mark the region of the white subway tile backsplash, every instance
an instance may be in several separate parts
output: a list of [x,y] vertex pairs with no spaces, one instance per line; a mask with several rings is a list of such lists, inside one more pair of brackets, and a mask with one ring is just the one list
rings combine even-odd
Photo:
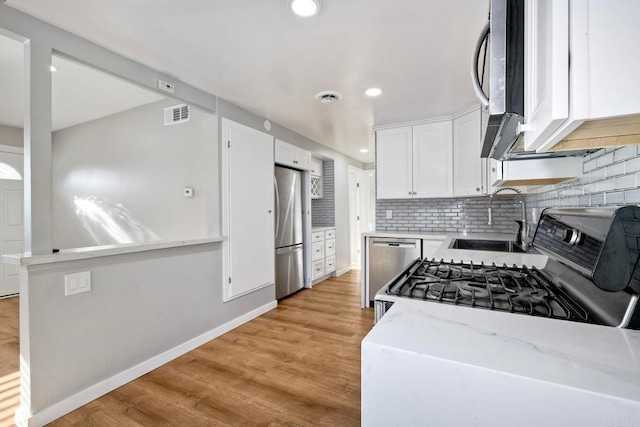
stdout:
[[605,176],[605,168],[601,168],[593,171],[589,173],[589,179],[591,183],[597,182],[603,180]]
[[597,163],[597,159],[593,159],[595,160],[586,161],[583,165],[583,172],[586,173],[595,169],[598,167]]
[[636,145],[631,145],[620,148],[617,149],[614,154],[614,158],[616,162],[636,157],[637,153],[637,150]]
[[614,185],[616,190],[636,187],[636,174],[631,174],[629,175],[625,175],[614,179]]
[[590,204],[593,206],[600,206],[605,204],[605,198],[604,194],[595,194],[591,196],[591,199]]
[[597,191],[599,192],[613,191],[615,188],[614,180],[605,180],[607,181],[602,181],[597,183]]
[[598,184],[593,183],[595,184],[589,184],[584,186],[583,188],[584,194],[596,193]]
[[625,173],[630,173],[640,171],[640,157],[637,157],[630,160],[625,161]]
[[605,175],[607,178],[615,176],[624,174],[625,172],[625,164],[624,162],[620,162],[612,165],[605,168]]
[[619,192],[606,193],[605,196],[605,202],[607,205],[616,204],[614,205],[623,204],[625,203],[624,191]]
[[636,204],[640,203],[640,189],[632,189],[634,190],[629,190],[625,191],[625,204]]
[[603,167],[612,164],[614,161],[614,154],[615,153],[611,152],[607,154],[596,159],[597,167]]

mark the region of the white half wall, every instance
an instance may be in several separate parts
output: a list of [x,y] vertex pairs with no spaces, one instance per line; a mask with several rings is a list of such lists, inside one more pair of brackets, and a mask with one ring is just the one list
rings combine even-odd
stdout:
[[[177,240],[219,235],[219,205],[218,136],[216,115],[191,107],[191,122],[164,127],[163,121],[164,107],[179,104],[176,100],[167,99],[54,132],[52,161],[53,173],[53,247],[62,249],[111,244],[146,242],[156,240]],[[183,193],[185,186],[194,188],[194,197],[186,198]]]
[[[262,289],[227,303],[222,302],[222,283],[221,278],[222,246],[219,242],[102,257],[92,259],[21,267],[20,309],[21,313],[21,409],[18,415],[31,418],[30,424],[42,425],[148,371],[235,326],[254,317],[275,306],[273,287]],[[65,297],[64,274],[89,271],[91,275],[91,291]]]

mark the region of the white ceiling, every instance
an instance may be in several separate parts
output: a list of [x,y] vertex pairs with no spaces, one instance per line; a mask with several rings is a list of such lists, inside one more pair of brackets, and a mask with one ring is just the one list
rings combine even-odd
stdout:
[[[55,56],[51,61],[57,70],[52,77],[52,129],[57,130],[120,112],[164,98],[154,93],[95,70]],[[24,59],[23,44],[0,34],[0,68],[2,72],[0,83],[0,124],[22,128],[24,111]]]
[[[469,75],[473,45],[487,17],[489,0],[324,0],[321,14],[313,18],[299,18],[287,9],[288,0],[47,0],[8,0],[7,4],[221,97],[352,157],[367,162],[373,161],[373,126],[450,115],[476,104]],[[334,89],[344,95],[339,104],[321,105],[314,98],[317,92]],[[362,92],[373,85],[385,91],[379,98],[369,99]],[[370,154],[360,154],[359,148],[370,148]]]

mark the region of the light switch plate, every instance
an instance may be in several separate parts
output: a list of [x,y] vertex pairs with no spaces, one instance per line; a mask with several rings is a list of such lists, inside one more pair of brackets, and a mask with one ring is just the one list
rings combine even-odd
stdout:
[[392,219],[392,210],[386,210],[386,219]]
[[68,296],[80,293],[87,292],[91,290],[91,278],[90,271],[85,271],[87,272],[82,272],[69,274],[65,275],[65,296]]

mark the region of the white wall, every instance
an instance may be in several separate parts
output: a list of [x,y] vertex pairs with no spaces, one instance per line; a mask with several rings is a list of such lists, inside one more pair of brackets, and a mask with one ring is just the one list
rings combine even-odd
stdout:
[[14,146],[23,147],[24,141],[23,129],[4,125],[0,124],[0,145],[9,145]]
[[[167,99],[58,131],[53,133],[53,246],[61,249],[109,244],[193,238],[219,234],[218,132],[216,115],[191,107],[191,122],[165,127],[163,123],[163,107],[178,104],[175,100]],[[194,187],[195,195],[192,199],[183,197],[183,187]]]

